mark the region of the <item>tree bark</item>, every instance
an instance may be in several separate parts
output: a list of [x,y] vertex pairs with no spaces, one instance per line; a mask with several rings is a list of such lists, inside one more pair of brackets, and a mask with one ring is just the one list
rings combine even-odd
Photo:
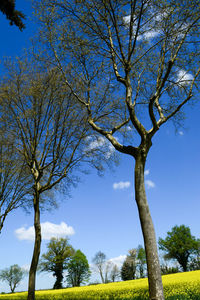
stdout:
[[146,254],[147,262],[148,277],[149,287],[149,294],[151,300],[163,300],[164,296],[163,289],[160,265],[158,254],[157,245],[154,227],[151,216],[146,196],[144,180],[144,173],[146,158],[147,153],[143,153],[139,148],[138,155],[134,158],[136,159],[135,166],[135,193],[136,201],[139,213],[140,221],[143,234]]
[[39,198],[39,194],[36,190],[34,197],[34,219],[35,239],[34,248],[31,265],[29,273],[28,295],[28,296],[27,300],[35,300],[35,289],[36,273],[39,259],[41,243],[41,232],[40,217]]
[[102,281],[102,283],[106,283],[105,282],[103,274],[101,267],[99,270],[101,279]]

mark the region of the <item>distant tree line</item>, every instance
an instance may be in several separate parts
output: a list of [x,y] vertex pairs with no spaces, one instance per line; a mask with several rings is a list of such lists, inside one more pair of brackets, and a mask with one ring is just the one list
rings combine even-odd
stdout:
[[[69,242],[68,238],[52,238],[47,245],[47,252],[42,255],[39,263],[38,270],[40,272],[48,272],[52,273],[56,280],[52,289],[58,289],[63,288],[63,280],[68,287],[77,287],[81,285],[88,284],[91,274],[91,268],[85,255],[81,250],[75,250]],[[159,238],[159,248],[163,253],[161,261],[161,273],[163,275],[185,271],[200,270],[200,239],[195,238],[191,233],[190,228],[184,225],[174,226],[171,231],[167,232],[167,235],[165,239]],[[100,276],[102,283],[108,283],[122,280],[124,281],[147,277],[147,272],[146,255],[143,246],[139,245],[137,248],[130,249],[121,267],[111,260],[107,259],[106,254],[99,250],[92,259],[93,268]],[[0,280],[7,282],[12,293],[13,293],[27,273],[24,269],[15,264],[5,269],[0,271]]]
[[[191,271],[200,269],[200,239],[195,238],[191,233],[190,228],[184,225],[174,226],[171,231],[167,232],[167,235],[165,239],[159,238],[158,245],[159,243],[159,248],[162,252],[161,263],[161,271],[162,275],[180,272]],[[147,272],[146,257],[144,249],[140,244],[137,249],[130,249],[120,269],[117,265],[106,259],[106,255],[102,251],[97,252],[93,259],[93,262],[100,276],[102,283],[113,282],[117,280],[124,280],[122,281],[131,280],[147,277]]]

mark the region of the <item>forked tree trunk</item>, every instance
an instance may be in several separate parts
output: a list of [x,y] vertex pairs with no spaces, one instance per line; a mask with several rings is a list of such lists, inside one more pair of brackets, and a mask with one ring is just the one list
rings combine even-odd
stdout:
[[39,193],[36,192],[34,198],[34,219],[35,239],[34,248],[31,265],[29,273],[28,295],[28,296],[27,300],[35,300],[35,289],[36,273],[39,259],[41,243],[41,232],[40,217],[39,198]]
[[136,201],[138,208],[141,226],[143,234],[146,254],[147,262],[148,277],[149,287],[149,294],[151,300],[163,300],[164,298],[163,288],[161,275],[160,264],[158,254],[157,245],[154,227],[151,216],[147,200],[145,191],[144,176],[144,172],[146,157],[146,155],[142,155],[142,151],[137,154],[135,165],[135,193]]

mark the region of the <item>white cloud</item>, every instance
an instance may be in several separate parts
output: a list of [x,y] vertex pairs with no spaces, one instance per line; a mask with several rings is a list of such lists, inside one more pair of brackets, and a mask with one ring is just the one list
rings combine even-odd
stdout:
[[24,264],[26,265],[22,265],[21,267],[24,271],[29,272],[30,268],[30,264]]
[[181,87],[188,85],[190,85],[192,80],[194,79],[192,78],[194,78],[192,74],[190,74],[183,70],[179,70],[177,73],[176,83]]
[[114,146],[110,143],[109,142],[108,149],[108,150],[105,155],[106,159],[109,159],[114,152],[115,150]]
[[160,31],[158,29],[157,31],[152,29],[153,30],[149,30],[147,31],[143,34],[139,35],[137,39],[138,41],[142,40],[146,40],[149,41],[154,38],[160,35]]
[[111,262],[116,265],[117,265],[118,268],[122,268],[121,267],[123,263],[126,258],[126,255],[120,255],[120,256],[113,258],[109,259],[109,262]]
[[130,17],[132,16],[128,15],[124,17],[123,16],[123,20],[126,27],[128,27],[130,23]]
[[90,142],[84,150],[87,154],[93,153],[91,152],[94,151],[100,148],[104,148],[104,150],[105,154],[104,154],[106,159],[109,159],[113,153],[114,153],[115,149],[111,143],[104,137],[98,136],[100,137],[96,137],[90,136],[86,138],[86,142]]
[[[154,21],[150,22],[149,27],[147,27],[144,33],[138,35],[137,38],[138,41],[145,40],[149,41],[154,38],[160,35],[161,34],[160,30],[155,30]],[[128,16],[123,17],[123,20],[125,27],[129,28],[130,20],[131,16],[130,15],[126,15]],[[161,14],[157,14],[155,19],[154,15],[152,19],[152,20],[156,21],[160,20],[160,22],[163,18],[163,15]],[[137,27],[137,24],[138,20],[136,17],[133,24],[133,30],[136,34]]]
[[145,180],[145,183],[148,189],[153,188],[155,187],[155,183],[153,181],[149,180]]
[[114,190],[119,189],[125,189],[130,187],[130,182],[128,181],[125,182],[121,181],[117,183],[114,183],[113,185],[113,189],[116,189]]
[[144,171],[144,175],[146,176],[149,175],[150,172],[148,168],[147,170]]
[[[88,146],[85,150],[86,151],[91,151],[103,146],[104,146],[106,141],[104,137],[98,137],[97,139],[90,142]],[[90,136],[88,140],[92,139],[92,136],[91,138]]]
[[[58,237],[56,238],[65,237],[71,235],[73,235],[75,232],[73,228],[74,227],[68,226],[65,222],[61,222],[59,226],[59,224],[55,224],[48,222],[43,222],[45,223],[41,223],[42,239],[45,240],[49,240],[53,237]],[[32,226],[28,228],[23,227],[16,229],[15,232],[16,235],[19,240],[27,240],[34,241],[35,236],[34,227]]]
[[179,135],[183,136],[184,134],[184,132],[183,131],[179,131]]
[[132,131],[132,127],[131,126],[127,126],[126,129],[128,131]]

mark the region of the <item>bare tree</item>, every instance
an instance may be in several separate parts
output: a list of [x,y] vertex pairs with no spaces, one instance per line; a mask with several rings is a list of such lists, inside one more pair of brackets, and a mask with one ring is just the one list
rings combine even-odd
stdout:
[[[116,270],[114,269],[114,265],[111,260],[107,260],[106,255],[102,252],[100,251],[96,253],[92,261],[95,267],[95,268],[100,275],[102,283],[107,283],[110,281],[110,277],[112,281],[114,277],[115,279],[117,275],[115,274],[114,274]],[[112,270],[113,272],[113,276],[111,276]]]
[[[79,105],[72,101],[73,96],[69,90],[63,83],[56,71],[51,69],[44,71],[37,66],[24,60],[24,62],[20,61],[15,66],[11,66],[7,75],[1,87],[1,96],[8,112],[7,119],[12,118],[12,122],[10,122],[10,129],[17,138],[16,150],[23,158],[32,181],[32,205],[34,209],[34,217],[35,239],[33,255],[29,275],[28,299],[31,300],[35,299],[35,281],[36,273],[40,252],[41,238],[40,211],[41,207],[47,207],[48,201],[52,206],[52,196],[48,192],[56,188],[61,187],[67,191],[69,187],[75,183],[80,162],[84,157],[84,142],[87,129],[85,117],[82,113]],[[64,178],[65,186],[60,183]],[[76,173],[72,173],[76,166]]]
[[77,101],[84,107],[88,115],[88,121],[93,130],[108,140],[119,152],[129,155],[135,160],[135,199],[137,204],[144,240],[147,263],[150,299],[164,300],[163,290],[155,232],[145,192],[144,171],[147,157],[152,144],[153,137],[166,122],[173,120],[179,125],[182,115],[182,109],[186,104],[191,102],[195,93],[198,89],[197,82],[200,73],[199,56],[200,4],[198,0],[187,1],[175,0],[164,1],[152,0],[101,0],[97,1],[91,0],[72,1],[62,0],[46,0],[42,2],[37,1],[37,12],[40,16],[41,30],[40,45],[44,49],[45,56],[40,55],[40,60],[47,61],[57,66],[63,77],[63,81],[70,89]]
[[120,271],[117,265],[115,263],[112,267],[112,268],[110,272],[110,278],[112,282],[115,282],[120,276]]
[[106,255],[102,252],[100,251],[96,253],[92,261],[97,268],[101,278],[103,284],[104,282],[105,284],[104,268],[105,268],[106,260]]

